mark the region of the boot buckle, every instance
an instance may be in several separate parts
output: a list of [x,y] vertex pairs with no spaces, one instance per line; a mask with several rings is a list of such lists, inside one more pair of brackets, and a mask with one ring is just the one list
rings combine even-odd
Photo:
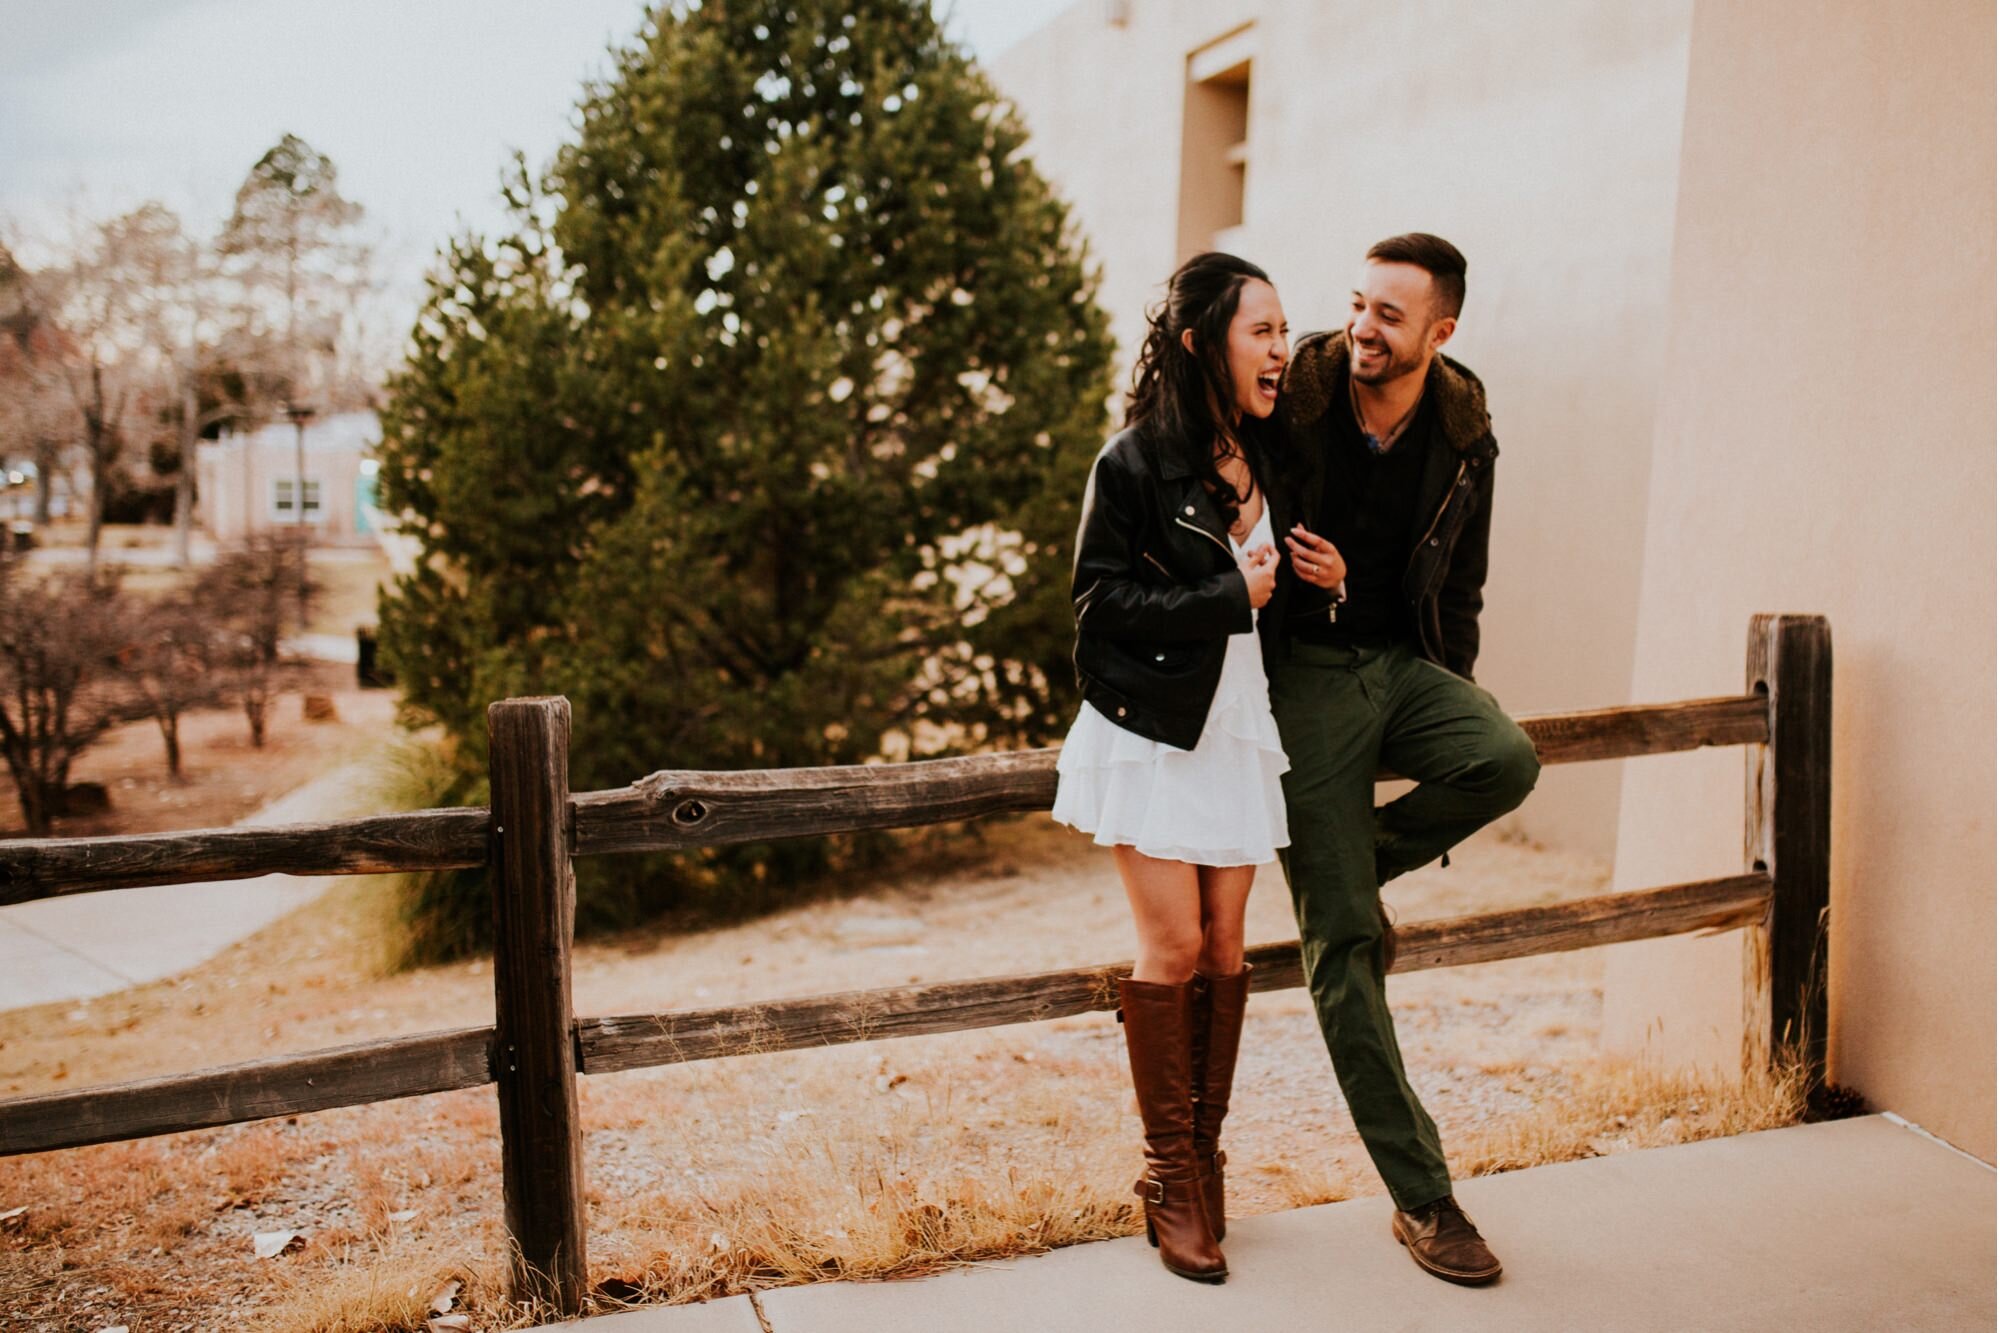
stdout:
[[1135,1184],[1134,1193],[1140,1196],[1143,1201],[1157,1205],[1163,1205],[1165,1201],[1164,1183],[1148,1176]]

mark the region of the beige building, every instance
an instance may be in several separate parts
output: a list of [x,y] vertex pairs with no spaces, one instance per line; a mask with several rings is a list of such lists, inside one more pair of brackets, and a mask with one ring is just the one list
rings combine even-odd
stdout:
[[[1450,236],[1470,257],[1468,304],[1451,350],[1486,380],[1502,452],[1480,679],[1517,713],[1739,691],[1748,616],[1763,609],[1826,613],[1836,644],[1831,1074],[1989,1161],[1994,1157],[1994,13],[1987,0],[1927,0],[1891,7],[1846,0],[1539,0],[1531,6],[1424,0],[1389,7],[1342,0],[1084,0],[997,63],[995,82],[1022,107],[1037,162],[1070,200],[1104,272],[1103,297],[1128,352],[1166,275],[1194,249],[1227,247],[1271,270],[1297,331],[1340,324],[1359,255],[1380,236],[1417,228]],[[1741,869],[1743,758],[1724,751],[1552,770],[1519,819],[1534,836],[1615,857],[1617,886],[1635,888]],[[1624,946],[1607,955],[1606,1042],[1675,1060],[1735,1061],[1741,1034],[1741,945],[1735,936]]]
[[299,434],[290,420],[279,420],[251,431],[202,442],[197,453],[197,519],[207,533],[222,544],[237,541],[254,532],[292,528],[303,522],[315,541],[334,544],[372,544],[383,520],[376,508],[374,448],[381,436],[375,413],[363,411],[309,419],[303,433],[303,488]]
[[[1995,14],[1989,0],[1932,0],[1887,7],[1861,0],[1822,0],[1805,26],[1791,4],[1702,2],[1693,29],[1662,398],[1654,432],[1633,684],[1636,697],[1680,697],[1713,688],[1716,662],[1740,651],[1744,619],[1757,610],[1823,612],[1832,622],[1833,656],[1831,1076],[1990,1162],[1995,1154]],[[1613,950],[1606,966],[1606,1036],[1618,1048],[1727,1063],[1737,1052],[1740,951],[1732,938],[1665,941]],[[1635,887],[1739,869],[1741,758],[1723,751],[1629,764],[1617,852],[1616,885]]]

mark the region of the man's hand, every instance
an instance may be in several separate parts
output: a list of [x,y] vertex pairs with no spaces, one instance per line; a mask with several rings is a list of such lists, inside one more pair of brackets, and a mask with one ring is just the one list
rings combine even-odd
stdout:
[[1295,526],[1286,536],[1285,540],[1290,552],[1293,570],[1302,581],[1328,591],[1335,590],[1347,574],[1346,561],[1330,541],[1315,534],[1301,524]]
[[1268,544],[1260,544],[1242,553],[1238,562],[1248,586],[1250,603],[1253,609],[1259,609],[1268,603],[1274,592],[1279,558],[1274,547]]

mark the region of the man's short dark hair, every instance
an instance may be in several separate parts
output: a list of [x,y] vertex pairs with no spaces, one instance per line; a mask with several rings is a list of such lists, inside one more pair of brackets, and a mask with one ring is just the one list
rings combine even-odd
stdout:
[[1466,262],[1462,253],[1448,241],[1436,235],[1421,232],[1397,235],[1378,242],[1367,251],[1366,260],[1410,264],[1428,271],[1432,277],[1436,298],[1435,318],[1456,318],[1461,310],[1465,293]]

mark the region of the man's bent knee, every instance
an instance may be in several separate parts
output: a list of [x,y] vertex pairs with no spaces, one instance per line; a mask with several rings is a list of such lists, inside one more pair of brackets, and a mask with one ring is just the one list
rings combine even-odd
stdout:
[[1505,732],[1497,738],[1490,758],[1494,766],[1493,793],[1497,801],[1502,803],[1498,813],[1505,813],[1520,806],[1536,786],[1541,770],[1541,763],[1532,741],[1521,728],[1510,723]]

